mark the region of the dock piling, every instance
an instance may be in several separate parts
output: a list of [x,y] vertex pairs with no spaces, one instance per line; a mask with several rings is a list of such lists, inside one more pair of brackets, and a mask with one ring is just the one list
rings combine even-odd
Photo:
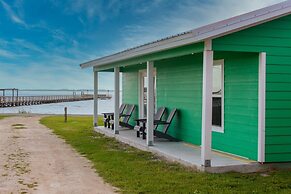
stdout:
[[64,107],[64,121],[66,124],[67,120],[67,107]]

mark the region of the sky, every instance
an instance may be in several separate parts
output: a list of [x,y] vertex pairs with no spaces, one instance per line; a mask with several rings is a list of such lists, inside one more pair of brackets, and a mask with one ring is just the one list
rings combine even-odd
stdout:
[[[93,89],[93,76],[92,69],[81,69],[78,64],[94,59],[165,37],[186,31],[214,22],[284,1],[282,0],[163,0],[39,0],[0,0],[0,88],[39,89]],[[112,73],[100,73],[99,80],[99,89],[113,89]]]

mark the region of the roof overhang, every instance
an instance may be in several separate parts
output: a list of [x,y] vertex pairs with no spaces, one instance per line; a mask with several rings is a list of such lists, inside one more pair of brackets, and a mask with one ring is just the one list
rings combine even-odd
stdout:
[[284,2],[251,12],[238,16],[218,22],[195,29],[184,33],[169,37],[150,43],[130,49],[111,55],[100,58],[87,62],[80,64],[81,68],[96,67],[101,67],[106,65],[133,58],[145,55],[179,47],[200,42],[209,39],[217,38],[223,36],[267,22],[285,16],[289,15],[291,12],[291,0],[289,0]]

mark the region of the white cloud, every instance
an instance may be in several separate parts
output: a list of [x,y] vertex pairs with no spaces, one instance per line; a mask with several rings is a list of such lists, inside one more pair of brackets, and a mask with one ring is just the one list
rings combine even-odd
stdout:
[[99,18],[100,21],[105,21],[108,17],[112,17],[113,15],[117,15],[119,12],[121,7],[122,1],[114,0],[78,0],[72,1],[68,0],[62,3],[58,2],[54,0],[51,0],[55,6],[62,7],[64,7],[64,10],[66,14],[76,14],[85,13],[86,16],[89,21],[93,21],[95,18]]
[[33,43],[23,39],[16,39],[8,40],[0,39],[0,45],[1,47],[0,52],[0,56],[3,58],[8,58],[16,60],[22,60],[24,56],[25,57],[29,57],[28,56],[37,54],[37,55],[46,53],[46,51],[42,48]]
[[20,47],[31,50],[32,51],[34,51],[40,53],[45,53],[44,49],[40,47],[35,44],[30,42],[23,39],[13,39],[12,45],[13,44],[15,46]]
[[[1,69],[0,76],[0,87],[32,88],[35,89],[41,88],[60,89],[60,88],[73,89],[79,88],[85,89],[89,89],[93,87],[92,69],[88,69],[84,70],[79,67],[80,63],[93,57],[85,51],[81,50],[77,41],[72,44],[75,45],[69,48],[65,47],[57,47],[53,46],[48,48],[42,48],[31,42],[21,39],[14,39],[10,41],[0,39],[0,46],[6,49],[0,49],[0,65]],[[100,85],[105,89],[112,89],[112,77],[102,73],[100,76]],[[11,80],[8,83],[7,80]]]
[[133,11],[139,14],[145,14],[149,12],[153,9],[158,7],[162,5],[162,3],[164,3],[167,1],[165,0],[151,0],[153,1],[148,1],[145,3],[141,5],[138,3],[139,4],[135,4]]
[[285,0],[243,0],[239,1],[227,0],[196,1],[190,0],[185,0],[179,2],[175,8],[175,10],[166,10],[161,17],[157,18],[152,18],[147,21],[141,21],[140,23],[133,25],[128,25],[123,28],[121,32],[123,36],[121,43],[119,41],[117,45],[121,45],[124,47],[117,46],[118,50],[122,50],[131,47],[157,40],[158,39],[186,31],[214,22],[258,9],[277,3],[284,1]]
[[5,58],[11,59],[23,57],[27,57],[28,55],[24,53],[20,53],[12,52],[8,50],[2,49],[0,49],[0,57]]
[[[56,89],[65,87],[69,89],[82,88],[93,88],[91,69],[85,70],[80,69],[78,65],[83,62],[97,57],[93,49],[89,51],[81,48],[82,43],[72,37],[61,30],[50,28],[44,21],[36,25],[27,25],[21,17],[12,11],[11,7],[2,0],[0,2],[13,22],[21,25],[42,29],[49,32],[56,41],[41,45],[21,39],[3,40],[0,39],[0,57],[10,59],[14,58],[20,63],[6,62],[0,61],[1,70],[0,73],[0,87],[39,88],[52,88]],[[161,15],[155,15],[156,18],[150,17],[152,8],[161,6],[167,0],[155,0],[148,3],[147,8],[141,11],[136,10],[137,14],[147,14],[149,17],[135,25],[128,25],[121,29],[122,37],[111,50],[103,51],[98,51],[107,54],[159,39],[163,37],[192,29],[203,25],[266,6],[281,1],[269,0],[243,0],[239,1],[227,0],[212,0],[210,4],[202,1],[184,0],[178,2],[174,10],[167,10]],[[108,17],[108,10],[113,10],[113,14],[118,14],[124,5],[121,1],[111,0],[107,5],[101,4],[96,1],[84,0],[77,0],[75,1],[68,1],[69,5],[65,9],[67,13],[71,12],[76,13],[86,13],[87,19],[92,20],[97,16],[100,20],[104,20]],[[105,89],[112,89],[113,83],[112,73],[100,73],[100,85]],[[33,62],[24,63],[22,58],[28,54],[33,54],[32,56],[38,59]],[[78,16],[80,22],[86,24],[86,17]],[[63,6],[63,3],[55,0],[55,4],[59,6]],[[5,80],[11,80],[8,84]],[[63,42],[67,44],[56,44]]]
[[[46,30],[49,34],[50,32],[50,36],[56,40],[59,40],[64,42],[73,41],[68,37],[69,36],[60,29],[57,29],[49,27],[44,21],[40,20],[40,22],[36,24],[30,24],[24,21],[26,20],[23,19],[24,11],[22,5],[23,4],[23,0],[16,0],[14,4],[14,7],[22,14],[17,13],[12,9],[10,5],[7,4],[4,0],[0,0],[0,3],[3,7],[11,21],[24,27],[31,30],[32,29],[37,29]],[[22,15],[22,17],[19,16]]]
[[1,57],[12,58],[15,56],[13,53],[6,50],[0,49],[0,55]]
[[[1,68],[0,75],[0,88],[11,87],[16,87],[20,89],[85,89],[93,89],[93,74],[91,69],[84,70],[77,67],[73,65],[61,65],[55,62],[58,60],[48,61],[49,62],[33,63],[26,65],[20,66],[19,64],[11,63],[0,63]],[[113,78],[111,73],[99,73],[99,83],[100,89],[113,89]],[[13,77],[13,79],[10,78]],[[9,82],[6,81],[9,80]]]
[[13,22],[21,25],[25,27],[27,27],[27,25],[22,18],[19,18],[21,17],[17,15],[12,9],[4,0],[0,0],[0,2],[7,13],[9,17]]
[[[150,12],[154,8],[156,8],[161,5],[168,0],[153,0],[142,2],[144,1],[137,1],[133,0],[129,1],[115,0],[76,0],[72,1],[70,0],[66,0],[61,2],[56,0],[50,0],[55,6],[59,7],[64,8],[64,12],[67,14],[77,14],[84,13],[89,21],[93,21],[97,18],[103,22],[110,18],[116,17],[123,11],[128,12],[132,12],[138,14],[144,14]],[[79,23],[83,23],[83,18],[79,19]]]
[[[92,76],[88,76],[88,71],[90,70],[84,71],[73,65],[68,65],[53,63],[59,61],[54,59],[51,61],[44,61],[27,64],[21,65],[13,63],[0,63],[1,68],[0,77],[0,87],[8,87],[29,88],[37,89],[40,88],[56,89],[63,88],[69,89],[84,88],[92,88]],[[13,77],[13,79],[10,78]],[[9,80],[9,82],[6,81]],[[86,82],[83,81],[86,80]]]

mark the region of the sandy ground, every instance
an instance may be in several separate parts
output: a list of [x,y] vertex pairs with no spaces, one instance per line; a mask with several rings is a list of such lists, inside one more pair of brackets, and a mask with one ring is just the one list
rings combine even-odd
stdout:
[[0,193],[73,193],[83,194],[98,193],[114,193],[115,189],[104,182],[92,168],[92,164],[85,158],[81,156],[62,140],[52,133],[52,131],[39,123],[40,116],[34,116],[32,117],[11,117],[0,120]]

